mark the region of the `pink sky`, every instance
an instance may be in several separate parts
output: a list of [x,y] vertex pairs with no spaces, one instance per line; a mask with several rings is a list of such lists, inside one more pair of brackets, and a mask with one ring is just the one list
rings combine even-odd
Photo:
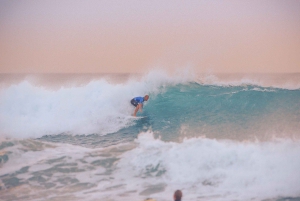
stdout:
[[112,1],[46,0],[42,1],[34,0],[21,1],[17,0],[1,0],[0,5],[0,73],[124,73],[143,72],[152,67],[158,67],[173,69],[187,66],[192,67],[198,72],[280,73],[289,73],[300,72],[300,1],[296,0],[239,1],[235,0],[221,1],[205,1],[195,0],[179,1],[175,0],[165,1],[154,0],[150,1]]

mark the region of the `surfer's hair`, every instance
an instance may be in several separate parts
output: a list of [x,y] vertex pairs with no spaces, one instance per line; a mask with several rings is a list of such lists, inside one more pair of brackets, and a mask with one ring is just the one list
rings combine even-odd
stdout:
[[180,190],[176,190],[174,194],[174,197],[176,201],[181,201],[182,196],[182,192]]

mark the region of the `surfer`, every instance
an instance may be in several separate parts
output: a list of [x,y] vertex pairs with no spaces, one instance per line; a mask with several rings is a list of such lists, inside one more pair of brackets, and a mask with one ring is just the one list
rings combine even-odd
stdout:
[[149,95],[145,95],[144,97],[136,97],[131,100],[131,104],[136,107],[134,111],[133,117],[134,116],[136,116],[136,114],[138,111],[139,109],[141,113],[142,112],[143,104],[143,102],[148,100],[149,99]]

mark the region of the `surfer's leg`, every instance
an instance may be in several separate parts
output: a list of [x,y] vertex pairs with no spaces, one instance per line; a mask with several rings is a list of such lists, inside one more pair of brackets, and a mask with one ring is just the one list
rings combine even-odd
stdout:
[[139,106],[138,102],[137,102],[133,99],[132,98],[131,103],[135,108],[133,116],[136,116],[136,114],[139,108]]
[[137,105],[134,111],[133,117],[134,116],[136,116],[136,112],[137,113],[139,109],[139,105]]
[[139,109],[142,113],[142,104],[138,104],[135,109],[133,116],[136,116],[136,114],[138,111]]

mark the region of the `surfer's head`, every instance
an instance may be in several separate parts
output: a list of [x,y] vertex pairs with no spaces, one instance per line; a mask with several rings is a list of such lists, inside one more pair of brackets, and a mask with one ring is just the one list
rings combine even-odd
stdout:
[[149,99],[149,95],[145,95],[144,98],[145,102],[146,101]]

